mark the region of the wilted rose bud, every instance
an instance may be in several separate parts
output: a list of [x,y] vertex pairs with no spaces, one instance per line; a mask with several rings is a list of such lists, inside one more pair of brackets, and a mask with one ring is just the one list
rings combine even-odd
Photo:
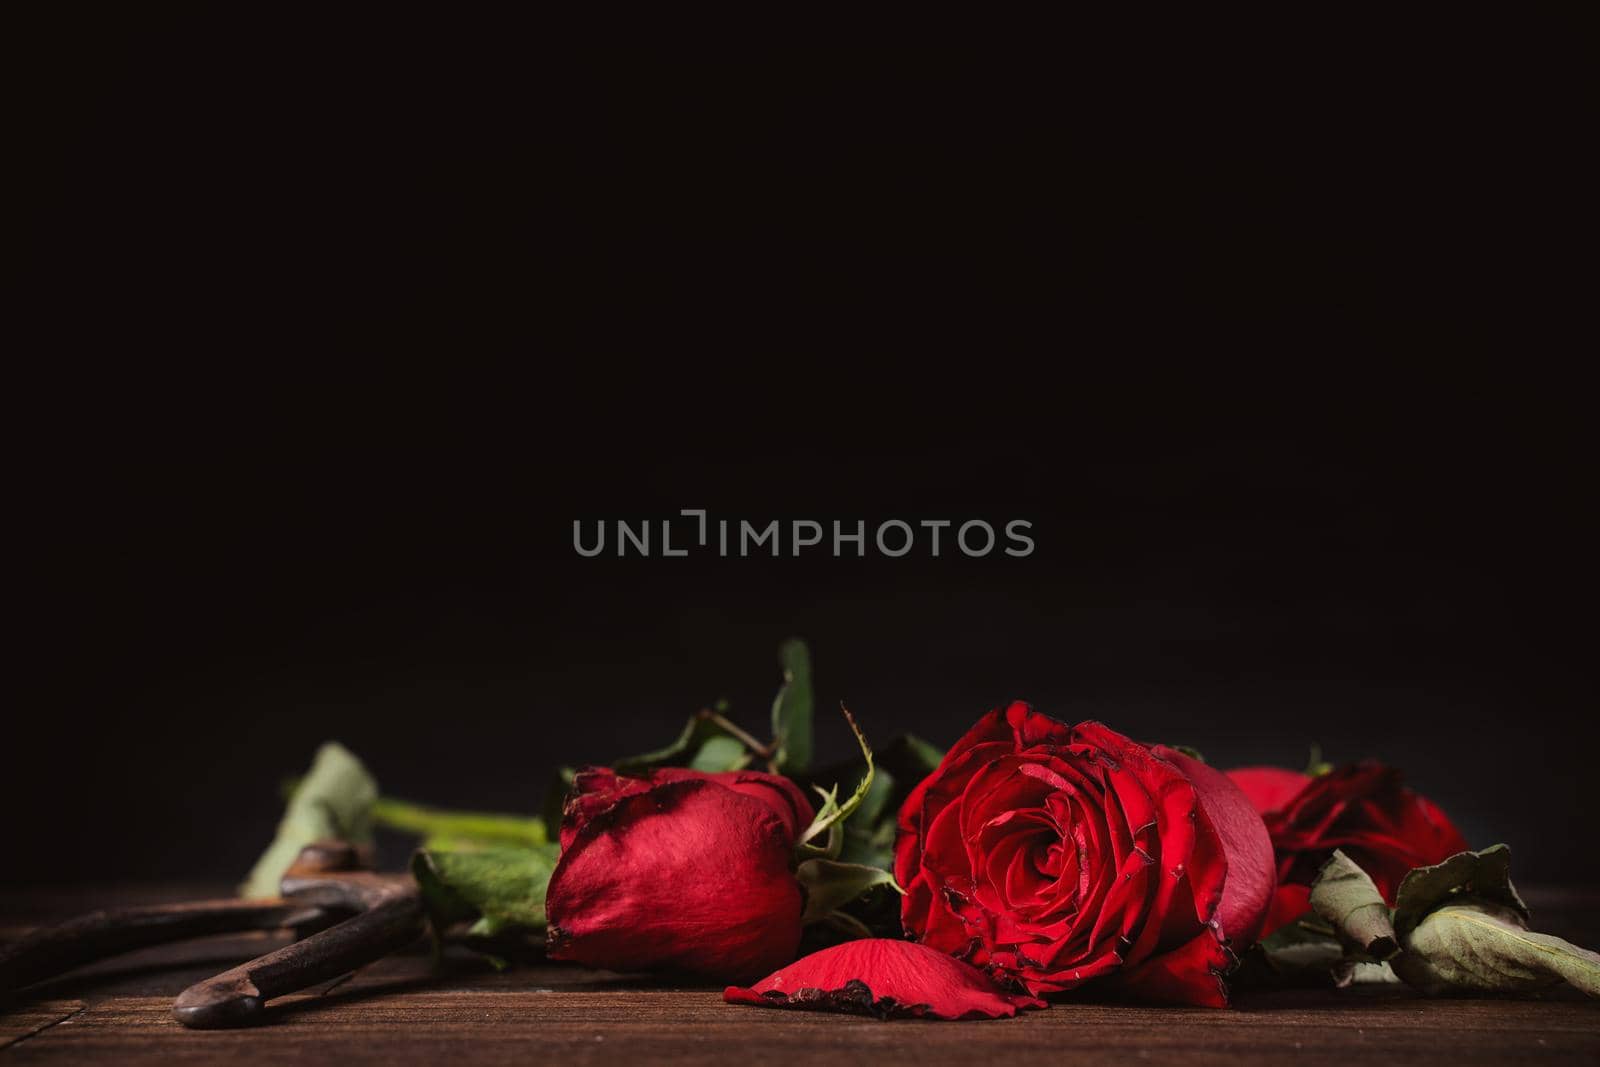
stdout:
[[797,786],[780,776],[754,772],[705,773],[670,767],[635,778],[600,769],[580,773],[566,807],[561,833],[562,855],[549,884],[546,901],[550,957],[616,970],[670,970],[730,981],[752,980],[794,959],[801,936],[802,892],[791,867],[795,839],[811,822],[813,810]]

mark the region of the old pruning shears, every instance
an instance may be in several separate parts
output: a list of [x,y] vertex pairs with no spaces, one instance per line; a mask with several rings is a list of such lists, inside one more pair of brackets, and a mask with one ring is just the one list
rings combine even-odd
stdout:
[[148,946],[227,932],[291,929],[302,939],[187,988],[174,1002],[173,1015],[187,1028],[210,1029],[244,1026],[260,1021],[267,1001],[341,976],[409,945],[424,932],[425,916],[420,890],[410,875],[379,874],[365,869],[357,848],[341,842],[321,842],[304,847],[281,880],[279,898],[256,900],[227,899],[97,911],[35,931],[0,951],[0,997],[93,961]]

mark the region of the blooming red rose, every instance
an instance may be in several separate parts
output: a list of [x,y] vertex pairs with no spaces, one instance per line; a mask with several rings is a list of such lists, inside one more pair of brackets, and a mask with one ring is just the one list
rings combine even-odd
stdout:
[[1226,772],[1263,816],[1277,856],[1278,888],[1264,933],[1268,934],[1309,911],[1309,891],[1319,869],[1335,848],[1343,850],[1370,875],[1387,902],[1393,904],[1400,881],[1414,867],[1432,865],[1470,847],[1439,806],[1403,785],[1399,771],[1372,761],[1343,766],[1318,777],[1275,767],[1246,767]]
[[1016,703],[987,715],[949,751],[938,768],[911,793],[901,811],[895,875],[908,892],[901,905],[907,934],[1040,994],[1070,989],[1092,980],[1144,999],[1222,1006],[1228,994],[1221,976],[1256,937],[1275,889],[1272,850],[1265,828],[1246,797],[1224,775],[1173,749],[1141,745],[1097,722],[1069,726]]
[[731,981],[749,981],[795,958],[801,934],[802,893],[790,867],[795,838],[810,822],[814,813],[797,786],[782,777],[754,772],[705,773],[673,768],[634,778],[597,768],[579,774],[565,810],[561,832],[562,854],[548,886],[546,904],[550,957],[618,970],[675,970]]

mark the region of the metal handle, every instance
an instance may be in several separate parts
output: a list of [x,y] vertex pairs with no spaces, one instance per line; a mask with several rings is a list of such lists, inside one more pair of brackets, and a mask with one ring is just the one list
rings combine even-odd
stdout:
[[[408,877],[402,882],[369,875],[370,883],[326,887],[325,891],[346,894],[354,887],[365,910],[311,937],[268,954],[188,988],[174,1002],[173,1013],[177,1020],[189,1028],[210,1029],[244,1026],[259,1021],[267,1000],[341,975],[407,946],[423,932],[423,911],[420,893]],[[320,892],[310,891],[304,896],[321,896]]]
[[33,931],[19,941],[0,951],[0,994],[8,993],[99,959],[153,945],[220,933],[310,925],[326,920],[328,910],[305,901],[274,899],[262,900],[227,899],[172,905],[100,910]]

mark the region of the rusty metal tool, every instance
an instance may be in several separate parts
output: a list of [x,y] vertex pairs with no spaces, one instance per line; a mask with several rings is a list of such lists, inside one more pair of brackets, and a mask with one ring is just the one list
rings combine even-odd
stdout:
[[420,892],[410,875],[384,875],[363,869],[359,850],[339,842],[322,842],[305,847],[281,881],[281,898],[266,900],[220,900],[98,911],[36,931],[0,951],[0,996],[100,959],[147,946],[220,933],[294,928],[303,939],[188,988],[174,1002],[173,1015],[186,1027],[205,1029],[244,1026],[260,1020],[267,1000],[337,977],[405,947],[424,932],[424,915]]
[[39,930],[0,950],[0,996],[95,961],[153,945],[223,933],[326,925],[331,918],[324,909],[282,899],[260,900],[223,899],[168,905],[98,910]]
[[424,912],[419,888],[409,875],[385,875],[357,869],[357,854],[350,847],[336,844],[307,846],[281,881],[282,897],[294,903],[355,913],[348,918],[309,937],[192,986],[175,1000],[172,1014],[185,1026],[202,1030],[250,1025],[260,1020],[267,1000],[337,977],[405,947],[423,934]]

